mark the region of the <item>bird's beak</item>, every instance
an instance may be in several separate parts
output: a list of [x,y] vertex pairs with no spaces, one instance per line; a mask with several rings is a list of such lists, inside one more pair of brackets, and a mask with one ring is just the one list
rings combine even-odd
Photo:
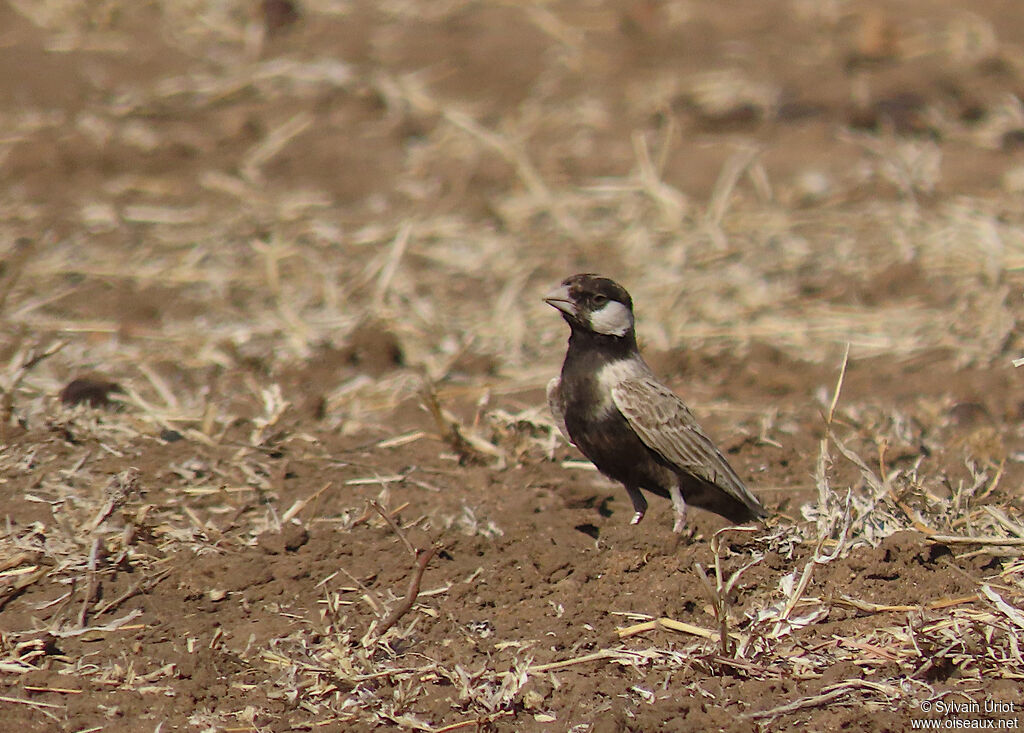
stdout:
[[577,312],[576,307],[570,296],[569,290],[567,286],[562,285],[547,293],[544,297],[544,302],[569,315],[575,316]]

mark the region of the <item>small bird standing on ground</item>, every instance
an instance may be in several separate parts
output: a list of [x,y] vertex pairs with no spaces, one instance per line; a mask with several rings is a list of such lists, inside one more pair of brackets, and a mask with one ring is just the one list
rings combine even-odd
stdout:
[[687,502],[716,513],[732,522],[741,523],[766,516],[760,501],[750,492],[678,396],[659,382],[640,354],[636,342],[632,300],[628,292],[613,280],[593,274],[578,274],[568,278],[544,297],[545,302],[559,310],[572,330],[560,376],[549,382],[546,397],[559,430],[605,475],[624,484],[635,510],[631,524],[642,521],[648,505],[641,488],[672,499],[675,516],[674,531],[680,533],[685,525]]

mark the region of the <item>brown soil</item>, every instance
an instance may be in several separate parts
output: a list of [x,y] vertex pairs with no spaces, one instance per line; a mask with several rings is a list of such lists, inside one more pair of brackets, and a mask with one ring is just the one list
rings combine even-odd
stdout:
[[[25,731],[554,730],[592,731],[909,730],[931,701],[1016,703],[1016,710],[957,716],[1020,721],[1024,572],[1021,562],[1024,398],[1011,360],[1024,351],[1018,327],[1024,252],[1024,19],[1015,2],[613,2],[495,3],[81,2],[0,5],[0,147],[2,262],[0,269],[0,490],[6,523],[0,542],[0,729]],[[672,534],[669,502],[658,500],[636,528],[624,490],[600,477],[552,430],[542,388],[559,367],[566,328],[539,296],[576,270],[612,274],[634,293],[643,348],[655,370],[685,398],[772,515],[763,526],[736,530],[697,510],[683,536]],[[847,343],[851,354],[829,430],[825,429]]]

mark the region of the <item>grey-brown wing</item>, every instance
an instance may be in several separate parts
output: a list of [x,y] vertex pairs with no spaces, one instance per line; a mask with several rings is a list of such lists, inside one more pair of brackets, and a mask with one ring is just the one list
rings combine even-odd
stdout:
[[554,421],[556,425],[567,442],[574,444],[568,433],[564,418],[565,408],[560,389],[560,377],[555,377],[549,381],[546,391],[548,405]]
[[715,485],[749,507],[761,510],[760,502],[749,491],[718,449],[697,423],[689,409],[676,394],[652,378],[624,379],[611,389],[614,403],[644,443],[662,457],[682,470]]

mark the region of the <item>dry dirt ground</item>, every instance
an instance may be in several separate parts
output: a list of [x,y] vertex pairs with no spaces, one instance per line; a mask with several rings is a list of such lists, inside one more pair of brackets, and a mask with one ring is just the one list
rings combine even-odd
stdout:
[[[560,1],[370,0],[9,0],[0,5],[0,438],[0,729],[26,731],[502,731],[911,730],[914,723],[1015,725],[1022,719],[1024,401],[1012,360],[1020,356],[1024,244],[1024,20],[1017,0]],[[763,526],[726,529],[719,518],[694,510],[687,533],[673,536],[668,502],[656,499],[642,526],[628,526],[629,501],[557,437],[543,404],[543,385],[559,368],[567,328],[539,297],[562,277],[583,270],[613,275],[634,293],[642,345],[656,371],[683,396],[772,514]]]

